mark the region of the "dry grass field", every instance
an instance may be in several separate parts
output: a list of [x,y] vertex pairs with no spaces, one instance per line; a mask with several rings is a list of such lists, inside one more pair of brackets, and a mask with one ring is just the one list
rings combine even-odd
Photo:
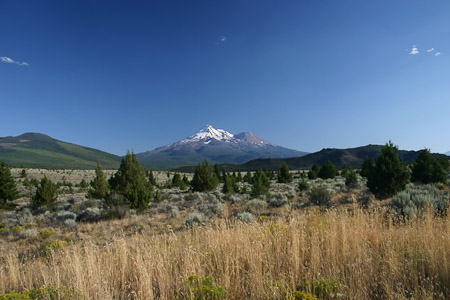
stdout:
[[[349,210],[322,211],[313,209],[297,213],[288,217],[264,218],[249,224],[224,220],[218,220],[206,226],[178,232],[167,231],[163,234],[139,233],[127,234],[124,230],[131,220],[110,221],[80,225],[80,231],[86,232],[80,240],[55,247],[43,256],[29,248],[26,256],[23,251],[11,250],[2,254],[3,260],[0,270],[0,293],[17,292],[41,286],[62,286],[80,291],[84,299],[295,299],[289,296],[296,290],[319,294],[321,299],[449,299],[450,292],[450,218],[427,217],[400,224],[393,224],[383,211],[368,213],[355,207]],[[209,275],[214,279],[212,285],[222,286],[227,292],[218,298],[195,298],[195,288],[186,284],[186,280],[194,275],[204,278]],[[98,234],[89,234],[93,226],[104,231],[110,230],[118,233],[105,240],[97,238]],[[139,216],[133,223],[146,223],[146,216]]]

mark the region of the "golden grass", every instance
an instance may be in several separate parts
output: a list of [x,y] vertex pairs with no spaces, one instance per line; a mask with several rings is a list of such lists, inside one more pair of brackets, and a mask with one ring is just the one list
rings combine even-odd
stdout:
[[294,292],[303,279],[332,278],[344,284],[340,299],[448,299],[450,295],[450,219],[430,218],[412,221],[407,224],[395,225],[387,221],[383,213],[368,214],[356,210],[352,213],[340,211],[294,215],[288,219],[280,218],[272,222],[257,222],[249,224],[223,222],[177,233],[170,232],[162,235],[137,235],[116,237],[109,242],[96,243],[92,237],[55,251],[52,255],[21,261],[19,253],[6,253],[7,260],[0,266],[0,294],[13,291],[17,292],[44,285],[63,286],[82,291],[87,299],[181,299],[186,289],[185,282],[190,275],[211,275],[217,284],[225,287],[231,299],[282,299],[281,290]]

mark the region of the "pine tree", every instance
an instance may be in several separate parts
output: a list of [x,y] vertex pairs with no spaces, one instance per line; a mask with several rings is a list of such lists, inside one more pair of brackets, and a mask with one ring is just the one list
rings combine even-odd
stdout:
[[217,178],[217,180],[218,178],[220,182],[222,181],[221,170],[220,166],[217,164],[215,164],[214,167],[214,173]]
[[19,193],[17,191],[17,187],[13,177],[12,177],[9,166],[6,165],[4,161],[3,160],[0,164],[0,206],[4,206],[9,202],[13,201],[19,197]]
[[145,170],[140,165],[135,154],[128,152],[125,158],[122,159],[119,169],[109,181],[112,193],[109,195],[108,204],[125,204],[132,208],[141,210],[147,208],[152,198],[152,187],[146,176]]
[[388,142],[382,149],[381,155],[377,159],[374,167],[367,180],[367,185],[370,191],[378,198],[386,198],[396,194],[404,189],[409,178],[409,173],[405,165],[398,156],[398,147],[394,146],[392,142]]
[[260,169],[258,169],[255,173],[251,180],[252,186],[251,195],[252,197],[256,197],[267,194],[269,190],[270,186],[270,182],[265,172]]
[[424,184],[441,182],[446,184],[447,178],[447,174],[448,170],[441,164],[439,160],[434,157],[431,153],[429,149],[425,149],[420,151],[418,156],[413,166],[412,171],[411,181],[424,183]]
[[38,207],[42,206],[55,204],[57,200],[57,185],[55,184],[45,176],[41,179],[40,183],[37,187],[35,195],[32,199],[32,203],[33,205]]
[[149,181],[152,186],[157,186],[156,178],[155,177],[152,170],[148,171],[147,172],[147,176]]
[[182,179],[180,174],[176,173],[175,173],[172,179],[172,181],[171,186],[174,187],[182,189],[182,190],[186,188],[187,187]]
[[191,182],[192,190],[201,192],[214,190],[218,186],[219,180],[214,172],[212,167],[210,165],[208,160],[205,160],[204,163],[199,163],[195,170],[194,176]]
[[314,180],[312,179],[316,179],[318,178],[318,174],[320,170],[318,166],[315,164],[314,164],[311,169],[308,173],[308,178]]
[[90,183],[91,188],[89,189],[88,193],[88,197],[91,198],[99,199],[103,199],[108,195],[109,191],[109,186],[104,173],[101,167],[101,166],[100,162],[97,162],[96,176]]
[[368,156],[367,156],[364,161],[361,167],[360,174],[362,177],[369,178],[372,173],[374,168],[371,158]]
[[328,179],[333,178],[335,177],[337,173],[337,169],[333,163],[332,164],[330,160],[326,160],[328,161],[323,165],[318,174],[318,178],[319,177],[323,179]]
[[284,162],[283,162],[278,174],[278,182],[281,183],[288,183],[292,182],[293,178],[292,174],[289,171],[288,165]]
[[235,176],[229,175],[225,177],[224,183],[222,191],[223,193],[228,195],[232,195],[238,192],[239,190],[239,188],[237,184],[237,179]]

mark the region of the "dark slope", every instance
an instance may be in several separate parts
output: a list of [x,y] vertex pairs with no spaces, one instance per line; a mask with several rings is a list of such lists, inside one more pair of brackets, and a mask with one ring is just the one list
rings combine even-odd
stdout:
[[54,139],[44,134],[36,133],[26,133],[19,136],[13,137],[12,136],[0,138],[0,160],[4,160],[8,164],[14,166],[32,167],[53,168],[65,168],[88,169],[96,168],[97,160],[101,163],[103,168],[107,169],[118,168],[121,158],[118,156],[94,149],[64,142]]

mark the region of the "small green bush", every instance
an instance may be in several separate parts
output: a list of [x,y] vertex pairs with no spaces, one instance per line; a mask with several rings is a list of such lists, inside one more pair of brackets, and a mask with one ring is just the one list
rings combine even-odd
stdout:
[[313,204],[321,206],[327,206],[331,204],[331,197],[330,192],[324,187],[320,186],[318,187],[314,187],[310,192],[310,200]]
[[228,299],[228,295],[226,289],[223,287],[216,285],[213,278],[209,275],[204,278],[197,276],[193,276],[189,277],[185,283],[187,291],[184,298],[190,300],[221,300]]
[[85,299],[80,292],[73,289],[69,289],[63,286],[59,287],[50,286],[46,286],[24,291],[20,293],[13,292],[6,294],[0,294],[0,300],[57,300],[68,300]]
[[52,230],[44,229],[39,232],[40,237],[43,239],[45,239],[51,236],[56,234],[56,232]]
[[309,293],[298,291],[296,291],[290,294],[286,297],[286,300],[319,300],[319,299],[315,297],[315,296]]

